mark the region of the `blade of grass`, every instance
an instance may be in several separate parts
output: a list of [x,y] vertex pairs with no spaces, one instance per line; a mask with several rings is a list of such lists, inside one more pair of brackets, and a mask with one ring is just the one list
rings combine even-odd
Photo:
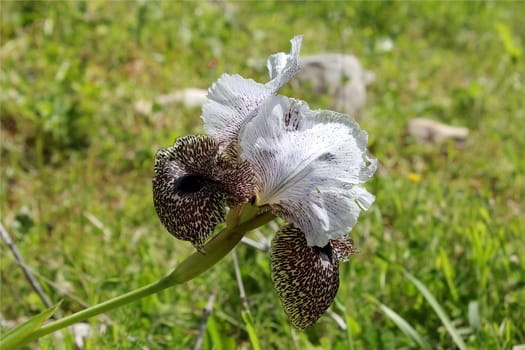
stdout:
[[223,350],[223,337],[222,337],[219,325],[214,316],[213,315],[209,318],[207,332],[209,336],[209,340],[212,344],[212,348],[218,350]]
[[430,349],[432,348],[414,328],[401,316],[393,310],[375,298],[371,295],[365,295],[369,300],[378,305],[382,312],[393,321],[400,330],[410,339],[418,346],[423,349]]
[[35,316],[18,326],[10,330],[4,334],[0,340],[0,349],[15,349],[21,346],[25,343],[25,339],[35,330],[39,328],[42,324],[52,316],[58,308],[62,302],[59,302]]
[[459,299],[459,294],[455,286],[454,281],[454,271],[451,265],[445,250],[442,248],[440,248],[440,255],[441,267],[443,271],[444,275],[452,297],[454,301],[458,301]]
[[348,350],[355,350],[354,338],[354,334],[357,334],[361,332],[359,324],[353,317],[348,314],[345,314],[345,316],[347,327],[347,334]]
[[252,345],[253,350],[260,350],[260,345],[258,339],[257,334],[253,325],[251,314],[247,311],[242,311],[241,314],[242,317],[246,327],[250,341]]
[[442,322],[448,332],[457,346],[461,350],[466,350],[467,348],[457,329],[454,326],[439,303],[433,295],[425,285],[414,276],[407,271],[403,267],[402,270],[406,277],[412,282],[425,298],[432,307]]
[[389,260],[388,258],[379,253],[376,256],[380,259],[387,262],[391,266],[401,270],[407,279],[409,279],[414,285],[421,293],[434,310],[438,316],[448,332],[452,338],[457,347],[461,350],[466,350],[467,348],[457,329],[454,326],[439,303],[427,287],[420,281],[414,276],[410,273],[402,266]]

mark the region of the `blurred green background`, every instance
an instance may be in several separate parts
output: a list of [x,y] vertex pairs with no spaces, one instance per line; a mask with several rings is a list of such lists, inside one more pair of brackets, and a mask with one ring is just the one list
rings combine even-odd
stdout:
[[[388,310],[393,311],[415,330],[418,340],[431,349],[454,349],[457,345],[433,306],[398,267],[409,270],[430,292],[470,349],[509,349],[525,341],[525,202],[525,144],[524,73],[525,4],[518,2],[300,2],[59,2],[1,1],[0,97],[1,145],[1,220],[54,302],[63,299],[61,314],[68,314],[153,281],[171,271],[193,249],[170,236],[159,223],[152,205],[151,184],[154,153],[181,135],[203,132],[199,109],[154,106],[154,111],[145,115],[135,112],[134,102],[186,87],[208,88],[223,72],[238,73],[264,83],[268,80],[264,65],[255,68],[250,62],[263,62],[270,53],[289,50],[289,39],[301,32],[304,36],[302,54],[337,52],[354,53],[378,78],[369,88],[368,103],[358,120],[370,136],[370,148],[380,162],[380,169],[367,188],[378,197],[372,209],[362,217],[351,235],[361,252],[341,267],[341,286],[331,312],[340,316],[346,329],[327,314],[306,333],[294,331],[288,323],[270,281],[268,255],[242,244],[237,250],[252,319],[250,323],[241,302],[230,255],[198,279],[90,320],[94,333],[85,343],[86,349],[192,349],[202,320],[202,309],[214,288],[218,294],[204,338],[203,349],[411,349],[420,347]],[[10,321],[38,313],[43,307],[3,242],[1,246],[1,315]],[[408,119],[426,117],[471,129],[465,146],[419,144],[405,131]],[[327,108],[332,96],[318,96],[287,85],[281,93],[307,99],[312,108]],[[40,349],[74,349],[71,336],[61,339],[49,336],[41,340]],[[275,224],[261,231],[269,238],[275,230]],[[393,43],[392,50],[383,50],[385,40]]]

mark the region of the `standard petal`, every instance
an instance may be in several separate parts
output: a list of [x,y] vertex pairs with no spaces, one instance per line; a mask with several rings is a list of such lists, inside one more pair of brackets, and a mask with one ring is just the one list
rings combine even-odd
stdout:
[[203,244],[213,231],[217,224],[224,221],[225,211],[225,206],[247,202],[253,195],[254,184],[251,169],[247,163],[230,163],[220,155],[218,142],[210,136],[202,135],[179,137],[173,146],[159,150],[156,156],[155,165],[155,174],[153,180],[153,196],[155,208],[162,223],[170,233],[179,239],[190,241],[194,245],[198,247]]
[[299,53],[302,37],[298,35],[291,40],[292,48],[290,54],[279,53],[272,55],[268,60],[268,66],[272,80],[266,84],[258,83],[251,79],[246,79],[239,75],[224,74],[209,88],[207,100],[203,106],[202,117],[204,123],[204,128],[208,134],[216,138],[219,142],[221,150],[225,148],[232,142],[236,142],[239,131],[245,123],[255,116],[260,105],[266,98],[275,94],[277,90],[295,75],[299,70]]
[[311,326],[327,309],[335,298],[339,284],[339,276],[338,269],[340,261],[346,260],[349,255],[355,252],[350,239],[346,237],[337,241],[331,241],[325,246],[321,248],[308,246],[303,233],[292,225],[287,225],[278,232],[272,240],[270,252],[270,261],[273,284],[280,298],[284,310],[292,324],[297,328],[303,330]]
[[291,44],[291,50],[289,54],[286,54],[282,52],[271,55],[268,59],[267,66],[271,80],[266,85],[275,91],[276,91],[298,73],[300,69],[300,60],[299,55],[302,42],[302,35],[297,35],[290,40]]
[[309,245],[325,246],[330,239],[336,239],[347,234],[355,224],[360,212],[369,208],[374,198],[361,185],[371,177],[375,169],[375,162],[366,153],[367,134],[353,121],[343,119],[343,115],[327,111],[311,111],[306,103],[281,96],[268,98],[261,107],[257,116],[244,126],[240,134],[241,158],[250,162],[258,181],[256,204],[261,205],[269,204],[275,212],[300,228],[305,234]]
[[203,106],[202,115],[201,117],[204,122],[204,128],[207,133],[217,139],[223,148],[227,146],[232,140],[236,139],[238,132],[245,121],[251,119],[256,112],[262,101],[274,92],[264,85],[256,82],[250,79],[246,79],[238,75],[223,74],[209,89],[207,101]]

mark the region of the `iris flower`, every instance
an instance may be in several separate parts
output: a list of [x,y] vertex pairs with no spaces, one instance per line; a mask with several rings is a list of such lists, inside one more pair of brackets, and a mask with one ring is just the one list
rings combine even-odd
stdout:
[[160,219],[169,232],[177,238],[189,241],[199,250],[212,234],[216,225],[225,221],[228,209],[249,204],[267,210],[284,219],[288,224],[277,232],[271,243],[270,260],[273,282],[284,309],[292,324],[299,329],[307,329],[325,312],[335,297],[339,284],[338,263],[344,261],[355,251],[348,234],[356,224],[361,211],[369,209],[375,198],[362,185],[372,177],[376,169],[376,160],[367,153],[367,135],[350,116],[327,110],[311,110],[306,102],[276,94],[280,88],[300,70],[299,54],[302,37],[297,35],[291,41],[292,47],[290,53],[278,53],[270,56],[267,63],[271,81],[263,84],[235,75],[223,74],[209,89],[207,101],[203,106],[202,117],[207,135],[186,136],[176,140],[173,146],[160,150],[156,157],[153,185],[154,203]]

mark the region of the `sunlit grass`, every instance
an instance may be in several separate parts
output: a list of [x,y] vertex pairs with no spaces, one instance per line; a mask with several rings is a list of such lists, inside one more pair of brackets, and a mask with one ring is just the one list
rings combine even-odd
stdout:
[[[203,309],[213,289],[218,291],[203,343],[206,349],[252,348],[255,336],[262,349],[334,349],[417,348],[400,318],[416,332],[421,343],[437,349],[454,348],[457,344],[422,292],[398,269],[377,257],[381,256],[409,271],[432,295],[468,348],[509,349],[525,340],[525,265],[524,260],[525,162],[521,159],[525,143],[523,39],[525,35],[521,3],[330,3],[259,3],[1,2],[1,173],[1,219],[29,264],[40,275],[54,282],[59,289],[40,279],[53,302],[62,299],[63,315],[83,308],[76,298],[91,305],[154,281],[167,273],[192,251],[190,245],[173,239],[161,226],[152,206],[151,183],[153,158],[157,149],[172,143],[176,136],[201,132],[200,111],[178,107],[162,108],[147,117],[134,112],[133,102],[185,87],[207,88],[225,70],[266,82],[264,67],[255,70],[252,63],[276,51],[288,51],[291,36],[304,33],[303,54],[337,50],[357,54],[366,68],[375,71],[378,80],[370,87],[368,105],[358,121],[369,134],[372,151],[380,161],[380,171],[367,188],[378,197],[371,211],[361,218],[351,237],[361,252],[341,267],[341,287],[331,310],[345,320],[348,329],[343,329],[327,314],[305,334],[290,328],[271,283],[267,253],[242,245],[236,250],[249,304],[249,317],[240,299],[231,257],[227,257],[210,271],[183,286],[174,288],[90,321],[96,332],[88,341],[90,348],[192,348],[198,335]],[[7,320],[35,314],[44,308],[1,243],[1,314]],[[464,147],[420,145],[405,132],[406,121],[418,115],[469,128],[471,133]],[[73,347],[71,336],[62,340],[49,337],[42,341],[42,348]],[[331,96],[317,96],[307,99],[313,109],[325,107]],[[387,38],[394,42],[393,51],[379,51],[378,42]],[[311,96],[311,92],[285,88],[290,95]],[[262,231],[271,238],[274,226]]]

